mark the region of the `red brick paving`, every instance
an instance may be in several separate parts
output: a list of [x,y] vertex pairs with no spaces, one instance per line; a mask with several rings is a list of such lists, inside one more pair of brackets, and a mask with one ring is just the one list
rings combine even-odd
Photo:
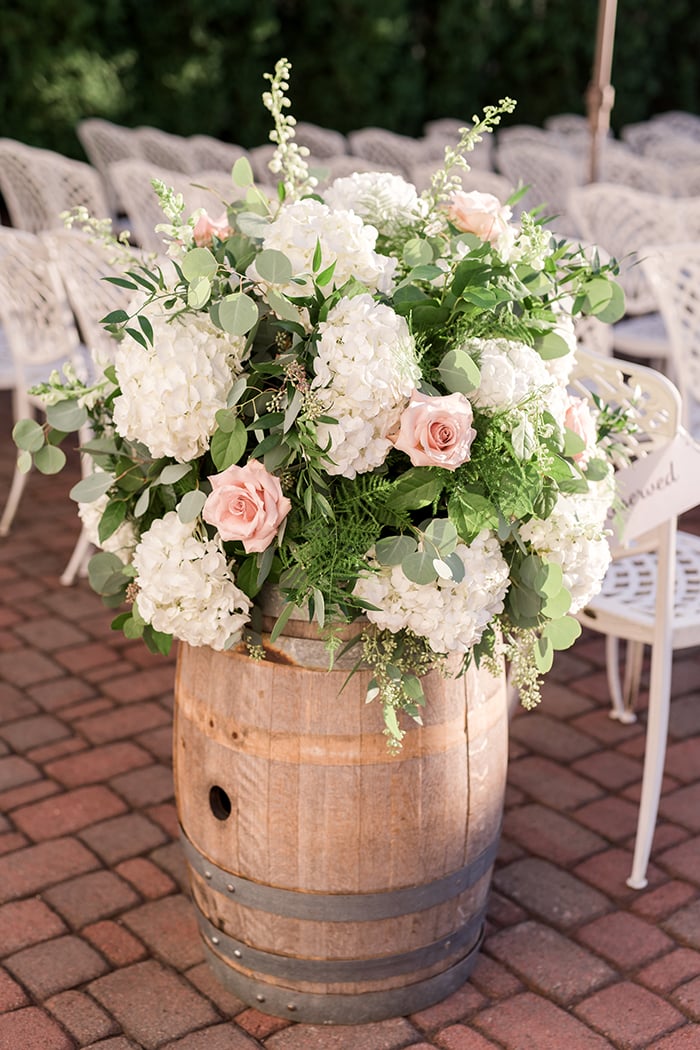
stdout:
[[[0,1050],[404,1050],[697,1050],[700,1046],[700,801],[700,644],[675,660],[670,737],[661,811],[646,891],[628,889],[645,722],[623,727],[608,718],[603,646],[595,634],[586,634],[554,664],[540,712],[517,714],[511,726],[511,763],[502,843],[489,904],[486,940],[470,980],[444,1002],[404,1018],[353,1027],[295,1024],[261,1014],[220,984],[202,957],[176,829],[170,762],[173,658],[158,658],[109,630],[111,616],[82,580],[67,590],[58,581],[77,534],[77,519],[66,493],[77,476],[77,465],[68,476],[30,476],[12,535],[0,542]],[[0,493],[12,471],[8,396],[0,396]],[[700,533],[700,514],[688,523]]]

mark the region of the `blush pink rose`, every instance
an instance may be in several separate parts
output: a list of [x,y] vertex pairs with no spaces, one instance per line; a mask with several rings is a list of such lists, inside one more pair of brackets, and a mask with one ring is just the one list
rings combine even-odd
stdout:
[[565,414],[564,421],[566,427],[582,439],[586,447],[579,452],[572,456],[582,467],[586,466],[596,445],[597,437],[596,424],[587,401],[578,397],[571,397]]
[[230,236],[233,231],[229,224],[226,211],[216,220],[212,220],[209,216],[206,211],[203,211],[193,229],[193,236],[195,243],[198,247],[209,247],[212,243],[214,235],[223,241]]
[[472,426],[473,412],[470,402],[463,394],[456,392],[446,396],[429,396],[414,390],[409,404],[402,413],[398,435],[394,439],[394,446],[407,454],[414,466],[436,466],[452,470],[469,460],[471,445],[477,433]]
[[291,501],[283,495],[279,479],[269,473],[258,460],[250,460],[244,467],[230,466],[221,473],[208,477],[213,489],[206,500],[202,513],[204,520],[216,528],[223,541],[242,541],[246,553],[261,552],[267,549],[276,537],[279,527],[291,509]]
[[502,205],[494,195],[477,191],[464,192],[460,190],[454,192],[447,207],[448,217],[457,228],[463,232],[473,233],[482,240],[495,245],[508,230],[508,221],[511,216],[511,209],[507,206]]

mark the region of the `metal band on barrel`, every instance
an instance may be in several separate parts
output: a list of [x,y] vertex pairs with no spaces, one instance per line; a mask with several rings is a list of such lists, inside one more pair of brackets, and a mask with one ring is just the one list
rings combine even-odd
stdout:
[[474,885],[490,871],[499,847],[499,832],[484,850],[463,867],[444,877],[413,887],[406,887],[377,893],[333,894],[289,890],[251,881],[220,868],[200,853],[181,828],[182,844],[188,863],[213,889],[243,906],[290,918],[335,922],[355,922],[387,919],[426,910],[450,900]]
[[429,978],[394,989],[375,991],[355,991],[351,994],[303,992],[280,985],[273,985],[236,971],[210,949],[207,953],[208,961],[224,985],[246,1002],[274,1015],[312,1024],[360,1024],[413,1013],[440,1001],[464,985],[476,963],[483,936],[465,956],[447,969]]

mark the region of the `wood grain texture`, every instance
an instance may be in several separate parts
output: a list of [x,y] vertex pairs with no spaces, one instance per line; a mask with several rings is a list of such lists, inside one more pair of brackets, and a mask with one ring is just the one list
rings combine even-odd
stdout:
[[[497,838],[502,814],[507,748],[507,714],[504,682],[472,667],[458,680],[431,674],[423,681],[427,699],[423,728],[407,720],[403,750],[395,755],[387,750],[380,704],[364,702],[369,671],[359,671],[347,682],[347,670],[327,670],[316,639],[294,638],[281,657],[265,638],[271,659],[252,661],[243,649],[222,652],[180,645],[176,684],[174,760],[177,807],[184,833],[200,854],[219,868],[256,884],[306,894],[385,894],[398,889],[429,886],[463,868]],[[217,929],[250,947],[294,959],[367,961],[420,950],[464,928],[471,918],[484,913],[490,885],[490,869],[468,888],[446,900],[396,918],[369,918],[355,922],[301,919],[247,907],[213,889],[201,875],[191,869],[192,891],[197,908]],[[299,991],[356,994],[411,985],[453,965],[467,953],[463,947],[411,972],[352,982],[291,982]],[[230,816],[218,820],[209,802],[212,787],[225,793],[231,804]],[[224,959],[224,965],[272,984],[281,982]]]

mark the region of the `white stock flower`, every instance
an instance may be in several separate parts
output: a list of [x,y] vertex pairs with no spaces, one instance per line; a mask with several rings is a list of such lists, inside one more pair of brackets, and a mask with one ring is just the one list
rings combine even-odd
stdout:
[[389,237],[394,236],[403,229],[415,225],[417,220],[425,217],[427,204],[419,198],[415,187],[398,175],[387,172],[361,172],[337,179],[323,193],[325,202],[334,210],[350,210],[377,229],[380,234]]
[[[375,251],[377,232],[372,226],[365,225],[359,216],[344,210],[335,211],[317,200],[306,198],[282,207],[278,215],[265,229],[262,248],[279,250],[290,259],[295,276],[311,274],[318,241],[321,247],[323,269],[336,262],[333,283],[337,288],[353,277],[372,290],[391,292],[397,260],[380,255]],[[310,290],[292,282],[278,286],[284,294],[299,296]]]
[[[483,530],[470,545],[458,544],[456,552],[465,566],[465,576],[461,582],[439,578],[432,584],[416,584],[404,575],[400,565],[380,568],[375,573],[365,572],[358,579],[354,593],[379,609],[366,611],[367,618],[379,627],[395,633],[405,628],[425,638],[435,653],[465,653],[479,642],[491,619],[503,610],[509,579],[509,570],[498,541],[492,533]],[[370,556],[370,564],[377,565]]]
[[547,561],[561,565],[565,585],[572,595],[571,614],[579,611],[599,590],[612,556],[606,534],[605,523],[613,496],[614,484],[611,476],[599,482],[591,484],[588,494],[560,494],[552,514],[545,520],[533,519],[521,527],[521,538],[532,545],[536,552]]
[[134,553],[133,564],[137,574],[138,592],[136,602],[140,616],[157,630],[169,634],[194,646],[206,645],[219,650],[224,648],[231,637],[237,638],[249,618],[250,600],[236,585],[223,552],[216,540],[201,540],[193,535],[194,524],[181,522],[175,510],[156,520],[143,535]]
[[326,469],[328,473],[350,478],[379,466],[393,445],[387,436],[398,424],[400,416],[420,378],[414,343],[405,320],[387,306],[376,302],[367,293],[348,299],[341,299],[318,327],[319,336],[312,389],[325,414],[337,419],[336,424],[317,424],[317,437],[322,448],[331,442]]
[[549,390],[555,383],[540,355],[534,349],[523,343],[503,338],[491,339],[475,339],[467,341],[462,347],[470,353],[475,353],[478,360],[481,375],[479,388],[470,395],[470,402],[481,409],[504,410],[513,409],[535,395],[540,396],[546,400]]
[[216,426],[215,415],[218,410],[226,407],[227,396],[235,376],[240,372],[245,340],[241,337],[231,336],[215,327],[206,315],[189,313],[170,317],[161,309],[150,307],[145,311],[153,327],[153,344],[145,348],[129,337],[120,344],[115,356],[115,366],[121,392],[115,401],[113,414],[116,431],[125,438],[145,444],[155,458],[169,456],[181,462],[193,460],[207,450],[210,438]]

